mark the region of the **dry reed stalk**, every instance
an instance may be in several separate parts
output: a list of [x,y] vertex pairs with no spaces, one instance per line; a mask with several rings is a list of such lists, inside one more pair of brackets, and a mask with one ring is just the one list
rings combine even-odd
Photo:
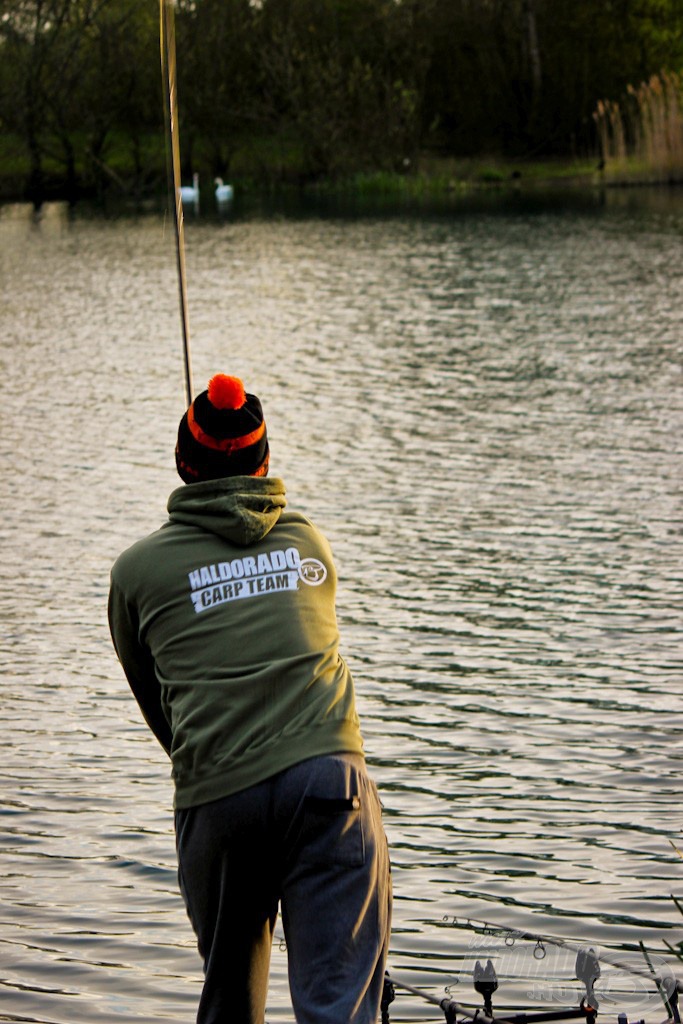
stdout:
[[600,100],[593,115],[597,132],[606,174],[617,179],[626,176],[655,181],[663,181],[683,178],[683,82],[680,76],[672,72],[663,71],[637,87],[629,86],[623,109],[617,101]]
[[672,172],[683,166],[683,83],[679,75],[670,72],[663,75],[667,100],[667,133],[668,147],[672,164]]

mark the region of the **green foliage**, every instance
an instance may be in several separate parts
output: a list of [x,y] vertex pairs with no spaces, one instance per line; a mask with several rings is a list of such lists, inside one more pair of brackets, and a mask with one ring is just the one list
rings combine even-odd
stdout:
[[412,12],[410,5],[372,0],[320,0],[314,5],[304,0],[267,0],[261,8],[258,22],[260,79],[264,121],[286,126],[300,138],[307,155],[306,176],[343,174],[351,169],[378,168],[395,165],[414,149],[418,135],[418,88],[414,64],[406,62],[406,37]]
[[49,167],[60,169],[67,193],[74,196],[85,182],[94,187],[115,176],[106,163],[107,147],[115,130],[125,130],[130,150],[130,164],[134,173],[143,135],[159,125],[157,23],[137,0],[25,0],[21,2],[0,2],[0,125],[20,139],[29,161],[27,189],[29,197],[40,198],[45,191]]
[[[442,157],[488,156],[504,160],[596,154],[595,112],[599,99],[624,97],[629,83],[648,82],[655,73],[683,71],[683,0],[423,0],[177,0],[178,91],[183,173],[277,182],[336,178],[375,181],[417,167],[419,154],[429,151]],[[24,166],[26,194],[38,199],[57,177],[66,194],[97,193],[111,186],[131,195],[163,189],[163,137],[158,38],[158,4],[136,0],[0,0],[0,168],[16,182],[17,167]]]

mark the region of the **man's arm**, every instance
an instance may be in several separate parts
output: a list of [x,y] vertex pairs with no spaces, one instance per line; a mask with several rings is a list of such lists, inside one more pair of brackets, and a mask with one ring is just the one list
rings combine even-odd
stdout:
[[108,614],[111,633],[116,652],[130,686],[147,723],[166,753],[170,754],[172,733],[161,706],[161,690],[156,676],[154,661],[148,648],[140,642],[137,617],[135,612],[125,599],[116,583],[112,581],[109,598]]

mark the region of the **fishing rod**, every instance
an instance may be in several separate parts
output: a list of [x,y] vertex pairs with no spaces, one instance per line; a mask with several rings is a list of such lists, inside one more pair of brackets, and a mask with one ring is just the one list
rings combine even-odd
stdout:
[[[389,1024],[389,1006],[394,1000],[396,987],[406,990],[441,1009],[445,1016],[446,1024],[455,1024],[458,1018],[470,1021],[474,1024],[541,1024],[541,1022],[562,1021],[582,1018],[588,1024],[595,1024],[597,1013],[597,1001],[582,999],[578,1007],[541,1011],[528,1013],[524,1012],[501,1016],[494,1014],[492,1006],[492,995],[498,986],[495,970],[489,960],[484,970],[477,961],[474,973],[474,988],[484,996],[484,1010],[465,1006],[447,996],[440,998],[405,982],[396,979],[386,972],[381,1003],[381,1016],[382,1024]],[[586,984],[587,994],[590,994],[589,983]]]
[[178,119],[174,0],[160,0],[160,41],[162,80],[165,120],[165,132],[167,147],[167,168],[169,188],[173,196],[173,203],[178,275],[187,404],[192,404],[193,393],[190,352],[190,339],[184,240],[184,219],[181,192],[181,178]]
[[[578,1006],[560,1009],[498,1014],[493,1012],[492,997],[498,986],[498,980],[492,961],[488,960],[484,969],[477,960],[472,976],[474,988],[483,998],[484,1004],[483,1009],[473,1009],[451,999],[449,995],[441,998],[407,983],[396,979],[386,971],[380,1007],[382,1024],[390,1024],[389,1008],[395,997],[395,987],[403,989],[440,1008],[445,1016],[446,1024],[463,1024],[466,1020],[474,1024],[536,1024],[583,1019],[586,1024],[595,1024],[599,1006],[594,990],[594,985],[600,975],[598,957],[593,949],[579,948],[576,961],[576,975],[586,988]],[[680,1024],[681,1019],[678,1008],[678,992],[675,985],[670,988],[668,1000],[661,992],[671,1023]],[[629,1024],[626,1013],[618,1013],[617,1024]]]
[[[480,931],[485,934],[498,935],[504,938],[507,945],[512,945],[516,939],[536,942],[539,954],[534,953],[537,959],[542,959],[545,954],[544,945],[548,944],[571,950],[578,953],[586,950],[586,946],[577,944],[559,937],[502,926],[485,921],[471,918],[461,919],[447,917],[443,920],[452,920],[453,925],[457,924],[475,931]],[[638,967],[595,952],[596,959],[620,970],[652,980],[668,989],[672,984],[679,992],[683,992],[683,979],[678,978],[670,968],[665,973]]]

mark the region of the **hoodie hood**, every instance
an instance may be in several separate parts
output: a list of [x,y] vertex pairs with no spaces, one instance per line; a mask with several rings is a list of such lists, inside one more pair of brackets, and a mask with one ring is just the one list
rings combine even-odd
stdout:
[[263,539],[277,523],[286,504],[284,482],[276,477],[233,476],[186,485],[178,488],[171,493],[167,507],[171,521],[195,526],[222,537],[235,544],[246,546]]

